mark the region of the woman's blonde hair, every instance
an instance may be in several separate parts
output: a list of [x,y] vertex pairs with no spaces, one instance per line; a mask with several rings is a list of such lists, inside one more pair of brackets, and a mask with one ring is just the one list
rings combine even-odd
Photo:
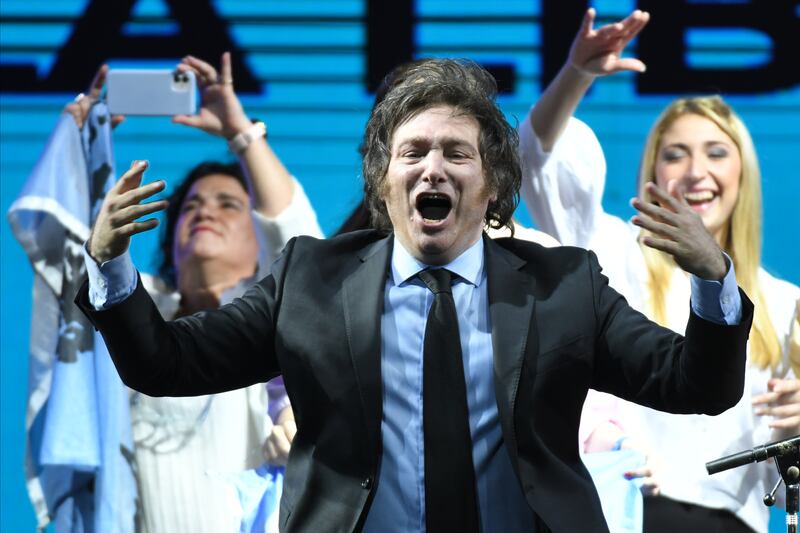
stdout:
[[[693,114],[710,120],[732,139],[738,149],[742,163],[738,197],[731,215],[722,231],[722,240],[719,244],[733,260],[738,282],[755,304],[754,322],[750,338],[750,360],[760,368],[776,368],[781,360],[781,348],[776,332],[767,312],[766,303],[758,279],[761,255],[761,178],[756,152],[750,135],[745,125],[728,104],[719,95],[677,99],[664,110],[649,133],[645,146],[639,172],[638,191],[641,198],[652,201],[644,188],[647,182],[655,181],[655,167],[663,134],[680,117],[687,114]],[[642,245],[648,270],[649,309],[651,317],[660,324],[666,325],[666,299],[675,264],[670,255]]]

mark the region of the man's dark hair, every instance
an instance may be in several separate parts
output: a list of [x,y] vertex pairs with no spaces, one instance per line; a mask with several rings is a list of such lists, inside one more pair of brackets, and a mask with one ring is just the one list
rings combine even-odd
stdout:
[[177,278],[173,258],[173,248],[175,241],[175,232],[182,207],[184,201],[194,183],[208,175],[220,174],[234,178],[241,184],[245,191],[248,191],[247,183],[240,166],[236,163],[225,163],[213,161],[207,161],[199,164],[191,169],[176,188],[172,191],[168,198],[169,203],[165,213],[165,222],[162,229],[159,248],[161,259],[158,269],[159,276],[171,287],[176,287]]
[[364,181],[365,198],[371,214],[372,224],[379,229],[391,229],[391,224],[382,195],[391,154],[391,140],[397,127],[426,110],[438,106],[451,106],[456,114],[474,117],[480,125],[479,150],[489,189],[498,198],[489,204],[484,218],[487,225],[496,228],[507,226],[511,228],[511,217],[518,204],[521,181],[521,172],[517,150],[518,144],[517,132],[508,122],[496,104],[497,87],[494,78],[483,68],[470,60],[430,59],[418,62],[403,71],[380,103],[374,107],[365,131],[362,170]]

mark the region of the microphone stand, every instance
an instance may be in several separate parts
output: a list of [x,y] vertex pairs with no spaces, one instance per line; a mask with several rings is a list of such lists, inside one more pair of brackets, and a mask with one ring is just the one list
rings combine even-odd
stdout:
[[798,514],[800,506],[800,434],[787,439],[766,445],[760,446],[706,463],[706,469],[710,475],[747,464],[773,458],[780,477],[771,491],[764,496],[763,501],[765,505],[772,506],[775,502],[775,494],[781,483],[785,484],[786,504],[786,515],[787,533],[798,533]]

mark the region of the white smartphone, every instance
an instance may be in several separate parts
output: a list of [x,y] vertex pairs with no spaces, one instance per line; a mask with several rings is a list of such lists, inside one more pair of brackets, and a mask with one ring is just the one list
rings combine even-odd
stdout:
[[194,114],[196,110],[196,80],[194,72],[181,72],[176,70],[156,69],[111,69],[106,77],[107,97],[107,104],[110,114],[157,116],[171,116],[181,114],[185,115]]

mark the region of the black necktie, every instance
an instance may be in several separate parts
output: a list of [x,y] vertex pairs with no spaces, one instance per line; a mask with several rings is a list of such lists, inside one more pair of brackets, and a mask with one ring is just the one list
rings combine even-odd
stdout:
[[451,274],[447,269],[421,270],[419,277],[435,295],[425,328],[423,374],[423,421],[425,457],[426,528],[428,533],[451,532],[479,532],[477,502],[465,382],[457,315],[451,289]]

